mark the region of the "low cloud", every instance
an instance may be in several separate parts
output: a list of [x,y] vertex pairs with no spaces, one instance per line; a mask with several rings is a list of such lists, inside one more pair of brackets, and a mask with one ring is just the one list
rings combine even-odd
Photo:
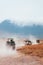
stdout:
[[28,25],[31,26],[35,24],[36,25],[43,25],[43,17],[38,17],[40,18],[32,18],[25,20],[13,20],[12,18],[12,23],[14,23],[20,26],[24,26]]

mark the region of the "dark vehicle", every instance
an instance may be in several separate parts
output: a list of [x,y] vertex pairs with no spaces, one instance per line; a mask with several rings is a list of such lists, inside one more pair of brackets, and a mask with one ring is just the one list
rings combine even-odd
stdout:
[[14,39],[8,39],[7,44],[7,45],[12,46],[13,49],[15,49],[15,41],[12,40]]
[[32,45],[32,42],[29,40],[25,40],[25,42],[26,44],[24,45]]
[[40,40],[36,40],[37,43],[40,43]]

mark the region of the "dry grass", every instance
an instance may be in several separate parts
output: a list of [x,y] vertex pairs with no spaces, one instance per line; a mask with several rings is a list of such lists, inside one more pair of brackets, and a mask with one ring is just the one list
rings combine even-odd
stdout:
[[41,57],[43,57],[43,44],[38,44],[34,45],[29,45],[31,46],[27,45],[29,46],[24,46],[21,48],[17,49],[17,51],[21,51],[20,52],[25,54],[30,55]]

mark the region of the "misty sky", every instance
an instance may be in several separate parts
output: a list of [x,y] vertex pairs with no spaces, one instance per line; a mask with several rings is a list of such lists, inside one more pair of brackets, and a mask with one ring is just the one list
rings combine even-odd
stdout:
[[19,23],[23,24],[22,23],[26,24],[31,23],[39,24],[39,21],[41,25],[43,22],[43,0],[0,0],[0,22],[5,19],[8,19],[15,20],[17,24],[21,24]]

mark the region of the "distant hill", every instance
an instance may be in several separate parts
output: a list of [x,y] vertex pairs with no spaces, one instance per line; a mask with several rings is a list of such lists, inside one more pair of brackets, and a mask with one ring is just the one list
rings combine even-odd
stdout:
[[29,26],[20,26],[16,24],[10,22],[12,21],[8,20],[5,20],[1,23],[0,24],[0,31],[5,31],[6,32],[19,34],[27,35],[31,34],[36,36],[41,37],[43,38],[43,26],[39,25],[35,26],[37,25]]

